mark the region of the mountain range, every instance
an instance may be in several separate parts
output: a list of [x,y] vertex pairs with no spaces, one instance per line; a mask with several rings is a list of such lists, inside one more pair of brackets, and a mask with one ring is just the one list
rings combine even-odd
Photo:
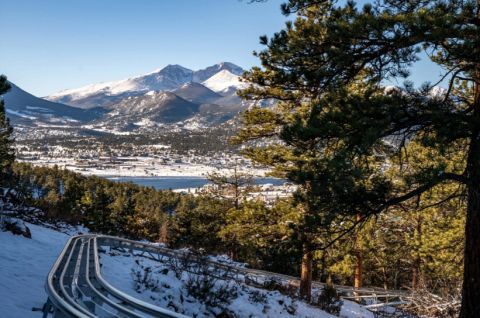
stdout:
[[[64,90],[43,98],[35,97],[12,83],[12,90],[0,97],[4,99],[7,115],[25,140],[33,136],[66,135],[72,136],[81,135],[148,133],[162,131],[193,130],[223,125],[238,126],[238,114],[254,106],[269,107],[277,102],[272,99],[253,101],[242,100],[235,94],[252,84],[239,81],[239,76],[245,71],[231,62],[223,62],[200,70],[194,71],[178,65],[168,65],[149,73],[118,81],[92,84],[81,88]],[[436,87],[431,90],[432,97],[444,96],[445,89]]]
[[62,128],[80,128],[112,133],[139,130],[145,131],[163,129],[194,129],[210,127],[223,122],[254,105],[263,106],[271,105],[274,101],[244,101],[236,96],[236,92],[251,85],[238,79],[244,70],[232,63],[223,62],[194,72],[179,65],[168,65],[149,73],[114,82],[95,83],[81,88],[64,90],[46,97],[38,98],[24,91],[12,83],[12,90],[3,96],[6,102],[7,113],[14,125],[33,128],[37,127]]
[[230,85],[235,86],[243,86],[238,81],[238,76],[244,72],[243,69],[229,62],[223,62],[201,70],[193,71],[178,65],[168,65],[149,73],[118,81],[112,82],[95,83],[81,88],[64,90],[43,98],[47,100],[72,106],[83,108],[88,108],[119,101],[129,97],[142,94],[152,90],[157,91],[162,90],[169,91],[173,91],[181,88],[183,84],[191,82],[196,83],[202,83],[211,79],[221,72],[224,76],[214,80],[207,87],[219,85],[218,81],[230,81]]

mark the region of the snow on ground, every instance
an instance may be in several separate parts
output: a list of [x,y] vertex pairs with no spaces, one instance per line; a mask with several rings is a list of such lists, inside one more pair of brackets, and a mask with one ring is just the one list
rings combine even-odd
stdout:
[[[28,239],[20,235],[14,235],[10,232],[0,231],[0,272],[2,276],[0,280],[0,296],[2,307],[2,317],[17,318],[34,318],[43,316],[40,311],[32,311],[32,307],[42,308],[47,298],[44,288],[44,284],[48,273],[64,247],[70,236],[60,232],[40,226],[27,223],[32,235],[32,239]],[[187,296],[185,291],[181,291],[182,281],[176,278],[172,272],[163,275],[157,271],[163,267],[161,263],[142,257],[135,257],[128,253],[124,254],[115,251],[112,257],[109,253],[100,254],[102,266],[102,274],[115,287],[135,297],[163,307],[181,306],[187,315],[191,315],[205,309],[205,306],[191,297]],[[334,317],[318,309],[282,295],[277,291],[271,292],[259,290],[267,295],[266,302],[252,302],[250,298],[252,287],[244,285],[238,289],[238,297],[227,307],[242,317],[273,317],[277,318],[286,317],[312,317],[327,318]],[[153,278],[159,280],[160,290],[156,292],[140,289],[141,293],[136,292],[130,269],[139,267],[136,262],[141,265],[157,269],[153,274]],[[345,301],[341,313],[341,317],[354,318],[373,318],[373,314],[355,303]],[[227,256],[218,256],[210,259],[231,264]],[[86,233],[85,229],[79,227],[78,231],[71,231],[72,236],[80,231]],[[292,308],[297,308],[294,314],[288,313]],[[184,294],[184,302],[180,301],[180,294]],[[181,279],[187,279],[188,275],[184,273]]]
[[0,295],[1,309],[2,313],[7,313],[2,317],[21,318],[37,318],[43,315],[39,312],[33,312],[31,307],[37,307],[42,308],[47,299],[47,296],[44,289],[44,285],[48,273],[63,249],[69,237],[68,235],[49,229],[39,226],[27,223],[32,235],[32,240],[19,235],[15,235],[10,232],[4,232],[0,230],[0,271],[1,275],[0,284]]
[[[177,311],[189,316],[196,314],[198,318],[209,317],[201,312],[208,312],[204,304],[187,294],[182,284],[188,279],[188,274],[183,272],[181,279],[177,279],[171,270],[165,274],[161,272],[167,267],[159,262],[145,257],[133,256],[129,253],[122,253],[114,251],[101,254],[102,274],[106,280],[118,289],[123,291],[132,296],[161,307],[173,310],[177,307]],[[241,317],[249,317],[253,318],[268,317],[282,318],[305,317],[331,318],[336,317],[303,302],[294,300],[275,291],[268,291],[251,287],[244,284],[237,284],[238,297],[233,300],[231,304],[224,306]],[[132,269],[141,270],[141,268],[152,268],[151,279],[158,282],[159,290],[155,292],[140,285],[136,286],[132,278]],[[339,316],[347,318],[374,318],[373,314],[358,304],[345,300]],[[266,296],[266,301],[262,302],[252,301],[252,291],[259,291]],[[212,260],[221,261],[233,265],[231,260],[226,261],[227,256],[223,255],[216,257],[208,257]],[[210,310],[218,315],[222,310],[217,307]],[[240,268],[246,264],[237,264]],[[216,283],[224,283],[222,280]],[[233,280],[230,284],[234,284]]]
[[20,117],[32,119],[36,119],[36,117],[26,115],[21,113],[17,111],[9,110],[11,109],[6,109],[6,112],[14,115],[20,116]]
[[[219,169],[211,165],[184,163],[177,163],[169,165],[164,165],[156,163],[154,159],[149,158],[137,157],[138,161],[134,162],[131,166],[127,166],[120,168],[107,168],[103,169],[91,168],[77,168],[73,166],[76,161],[72,158],[68,159],[50,158],[44,158],[34,161],[27,161],[36,166],[52,166],[57,165],[61,168],[66,168],[84,175],[88,176],[92,175],[112,177],[193,177],[204,177],[209,173],[216,171],[222,173],[231,173],[230,169]],[[271,170],[255,168],[256,169],[245,168],[240,172],[250,172],[262,177]],[[134,167],[134,165],[141,165],[141,167]],[[23,162],[20,158],[17,162]],[[148,167],[143,166],[148,165]]]

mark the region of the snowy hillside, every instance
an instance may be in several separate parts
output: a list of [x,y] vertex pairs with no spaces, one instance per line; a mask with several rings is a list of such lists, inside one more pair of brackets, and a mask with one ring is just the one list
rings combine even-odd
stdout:
[[244,89],[250,86],[250,84],[238,81],[239,76],[232,73],[227,70],[223,70],[216,74],[205,81],[202,84],[213,91],[218,93],[224,96],[231,95],[232,88],[236,89],[234,90]]
[[[3,275],[0,281],[0,294],[2,298],[2,313],[9,313],[4,317],[19,318],[41,317],[41,312],[31,311],[33,307],[42,308],[47,298],[44,288],[46,277],[70,236],[38,225],[27,224],[32,234],[32,239],[6,232],[0,231],[0,271]],[[102,274],[113,286],[135,297],[159,306],[201,318],[218,314],[222,305],[207,308],[204,302],[188,294],[188,285],[192,278],[191,274],[184,273],[179,276],[157,261],[126,253],[113,251],[101,254]],[[314,307],[281,294],[277,291],[260,290],[244,284],[239,284],[217,281],[218,286],[229,285],[228,293],[233,295],[229,301],[228,310],[236,314],[236,317],[313,317],[326,318],[335,317]],[[343,318],[374,318],[373,314],[353,302],[345,301],[340,314]],[[233,264],[224,256],[212,259]],[[143,276],[148,278],[149,284],[143,284]],[[138,278],[139,273],[143,275],[139,282]],[[150,272],[145,276],[145,271]]]
[[0,97],[4,99],[7,116],[11,119],[13,124],[34,125],[69,126],[84,123],[100,117],[107,112],[101,108],[96,108],[85,110],[42,99],[31,95],[14,84],[10,82],[11,86],[11,90]]
[[151,91],[142,95],[128,98],[112,105],[108,106],[112,111],[101,118],[92,122],[92,124],[101,123],[99,124],[122,123],[135,123],[147,120],[155,122],[176,122],[184,120],[198,111],[199,106],[184,99],[174,94],[167,91]]
[[214,92],[208,88],[198,83],[193,82],[189,82],[184,84],[181,88],[173,92],[176,95],[191,102],[201,104],[208,103],[212,103],[224,97]]
[[42,316],[41,313],[32,311],[32,307],[42,308],[47,299],[44,287],[47,275],[53,265],[57,259],[70,235],[65,234],[39,226],[26,223],[32,234],[31,239],[0,230],[0,272],[3,276],[0,280],[0,294],[2,305],[2,312],[7,314],[1,317],[18,318],[38,318]]
[[[332,318],[336,317],[315,307],[282,294],[278,291],[269,291],[252,287],[246,284],[216,280],[218,288],[224,287],[223,296],[230,295],[231,299],[226,303],[218,302],[218,306],[207,307],[204,302],[188,294],[189,285],[196,277],[190,273],[184,272],[178,275],[162,263],[143,257],[132,257],[127,253],[114,252],[102,255],[102,272],[105,278],[116,288],[126,292],[132,296],[164,308],[179,312],[185,315],[199,318],[214,317],[224,312],[239,318],[259,317],[278,318],[291,318],[295,317],[308,318],[312,317],[323,318]],[[373,313],[352,302],[345,301],[340,314],[344,318],[374,318]],[[140,275],[142,278],[134,283],[132,279],[132,275]],[[232,263],[226,256],[222,256],[223,259],[228,259],[232,265],[236,266],[244,264]],[[145,284],[143,278],[147,272],[148,278],[147,284]],[[211,260],[219,261],[219,256]]]

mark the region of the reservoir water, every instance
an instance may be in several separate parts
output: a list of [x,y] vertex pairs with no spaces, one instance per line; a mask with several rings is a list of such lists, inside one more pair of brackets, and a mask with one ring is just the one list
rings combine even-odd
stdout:
[[[136,184],[143,186],[153,187],[157,190],[163,189],[164,190],[171,188],[174,189],[182,189],[202,187],[208,182],[207,179],[199,177],[133,177],[106,177],[110,180],[115,181],[125,182],[130,181]],[[276,185],[282,185],[285,181],[280,179],[272,178],[267,178],[263,179],[257,179],[256,184],[259,185],[270,183]]]

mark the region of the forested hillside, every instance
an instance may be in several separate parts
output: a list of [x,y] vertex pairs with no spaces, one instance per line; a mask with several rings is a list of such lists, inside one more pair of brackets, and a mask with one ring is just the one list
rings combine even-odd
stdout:
[[[299,216],[292,200],[279,200],[271,207],[262,202],[230,201],[213,193],[204,193],[198,196],[154,189],[127,182],[116,182],[95,176],[87,177],[65,169],[36,167],[21,163],[11,166],[12,177],[3,186],[14,185],[20,195],[25,196],[29,205],[44,210],[43,220],[53,223],[64,222],[73,225],[81,224],[93,232],[124,237],[137,240],[146,239],[150,241],[165,243],[168,247],[203,249],[210,253],[235,253],[237,261],[249,263],[252,267],[296,276],[300,274],[302,256],[301,247],[291,225],[298,222]],[[458,204],[428,207],[436,197],[452,189],[444,188],[433,192],[419,204],[414,200],[368,223],[358,232],[345,236],[325,251],[314,253],[314,280],[325,282],[330,275],[338,283],[350,285],[355,282],[356,240],[360,236],[362,243],[364,285],[391,289],[418,286],[420,280],[425,283],[451,288],[461,281],[463,240],[462,230],[466,216]]]

